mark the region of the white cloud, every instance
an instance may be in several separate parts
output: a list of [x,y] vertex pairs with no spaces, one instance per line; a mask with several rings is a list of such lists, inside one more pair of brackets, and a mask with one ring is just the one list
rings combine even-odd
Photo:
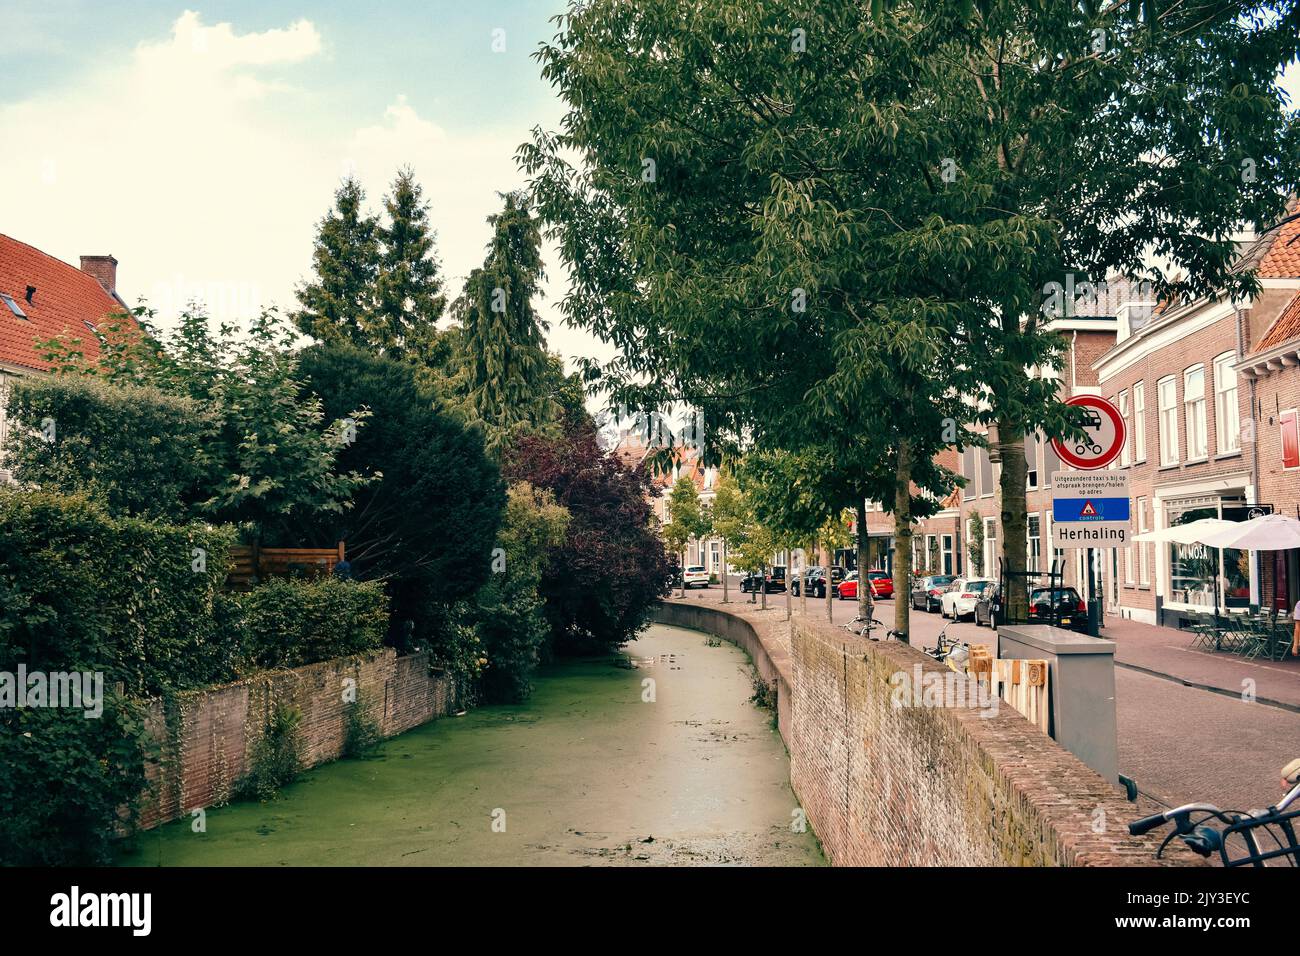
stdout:
[[[207,25],[189,10],[176,20],[167,39],[143,42],[130,54],[22,102],[0,104],[0,126],[25,148],[0,152],[0,222],[7,233],[72,263],[83,253],[113,253],[119,260],[119,289],[128,301],[147,297],[165,322],[189,297],[203,297],[216,318],[241,318],[265,303],[292,309],[294,285],[309,272],[314,227],[326,210],[341,176],[354,169],[375,208],[398,166],[410,164],[425,189],[451,294],[482,258],[489,235],[485,217],[500,206],[496,193],[523,184],[511,157],[527,130],[488,130],[452,134],[419,112],[395,89],[386,112],[361,127],[329,114],[330,101],[292,83],[293,66],[321,59],[325,44],[315,25],[305,19],[265,32],[240,33],[229,23]],[[553,328],[551,346],[565,355],[610,351],[581,332]],[[553,275],[544,311],[549,318],[562,285]]]

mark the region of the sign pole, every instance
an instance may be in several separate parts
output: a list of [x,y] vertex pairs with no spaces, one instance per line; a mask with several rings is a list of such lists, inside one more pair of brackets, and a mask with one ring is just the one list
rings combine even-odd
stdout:
[[1087,604],[1088,618],[1088,635],[1094,637],[1100,637],[1100,603],[1097,597],[1094,565],[1095,555],[1095,550],[1090,548],[1086,549],[1088,600]]

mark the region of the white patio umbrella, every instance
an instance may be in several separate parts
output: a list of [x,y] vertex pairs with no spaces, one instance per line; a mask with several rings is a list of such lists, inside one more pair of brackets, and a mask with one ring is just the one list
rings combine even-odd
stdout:
[[1268,551],[1300,549],[1300,520],[1283,514],[1268,514],[1241,522],[1221,522],[1228,527],[1211,531],[1198,540],[1211,547],[1258,551]]
[[1208,544],[1208,536],[1241,527],[1243,523],[1235,522],[1217,518],[1204,518],[1186,524],[1145,532],[1135,536],[1133,540],[1140,543],[1152,542],[1159,543],[1195,544],[1199,543]]

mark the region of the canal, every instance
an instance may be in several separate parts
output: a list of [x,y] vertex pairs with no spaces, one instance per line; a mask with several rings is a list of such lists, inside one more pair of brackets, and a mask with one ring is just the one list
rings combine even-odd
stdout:
[[206,811],[206,833],[195,833],[188,818],[141,835],[122,862],[130,865],[201,866],[240,865],[825,865],[813,832],[797,824],[802,816],[788,782],[788,756],[769,712],[753,704],[749,660],[741,650],[698,633],[654,624],[618,658],[563,663],[542,671],[532,698],[523,705],[486,707],[432,722],[382,744],[371,758],[335,762],[307,772],[269,803],[244,802]]

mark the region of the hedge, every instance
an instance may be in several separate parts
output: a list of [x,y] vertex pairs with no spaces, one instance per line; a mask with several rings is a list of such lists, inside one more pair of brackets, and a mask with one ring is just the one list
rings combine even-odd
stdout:
[[137,518],[116,518],[86,496],[0,489],[0,670],[12,670],[21,661],[30,670],[100,670],[109,684],[122,683],[127,696],[147,696],[231,678],[238,662],[235,651],[215,633],[214,607],[228,572],[228,553],[235,536],[233,530],[204,524],[168,525]]
[[226,595],[222,627],[241,644],[240,669],[245,672],[282,667],[294,667],[381,648],[388,625],[388,600],[380,582],[359,582],[326,577],[313,580],[273,579],[246,593]]
[[168,395],[154,388],[107,383],[88,377],[60,376],[19,378],[11,383],[8,413],[11,420],[6,459],[17,480],[24,485],[61,493],[84,493],[104,503],[111,513],[183,521],[205,472],[204,441],[212,426],[194,400]]

